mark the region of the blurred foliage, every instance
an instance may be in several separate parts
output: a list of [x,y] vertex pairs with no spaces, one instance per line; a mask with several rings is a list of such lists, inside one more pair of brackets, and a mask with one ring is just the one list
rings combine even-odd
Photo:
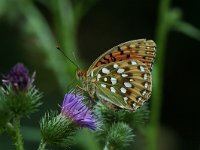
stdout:
[[[68,88],[66,83],[70,83],[74,76],[76,67],[68,61],[66,64],[65,58],[61,59],[57,54],[56,46],[60,46],[61,50],[65,52],[69,57],[79,65],[85,65],[79,60],[75,60],[75,58],[77,47],[77,31],[81,20],[91,7],[95,4],[96,0],[52,0],[48,1],[42,0],[33,1],[29,0],[20,0],[16,1],[10,0],[0,0],[0,18],[6,18],[9,23],[13,24],[18,20],[22,34],[28,35],[33,37],[33,44],[37,46],[40,51],[45,57],[46,66],[48,66],[50,70],[53,70],[63,92]],[[171,9],[171,0],[160,0],[158,8],[158,17],[156,31],[156,40],[158,52],[154,68],[153,69],[153,93],[151,109],[151,116],[150,123],[147,134],[148,142],[148,150],[157,150],[157,138],[159,127],[159,123],[161,104],[163,96],[162,94],[163,82],[163,72],[165,65],[165,59],[166,47],[169,31],[177,31],[182,33],[197,40],[200,40],[200,30],[189,23],[182,20],[182,13],[180,9]],[[77,141],[82,141],[80,145],[89,150],[98,149],[99,147],[95,139],[94,135],[86,130],[82,130],[77,136]],[[24,127],[23,134],[27,139],[36,141],[40,138],[38,130],[34,128]],[[46,19],[38,7],[38,4],[42,5],[53,17],[51,21],[53,22],[53,27],[49,25],[49,20]],[[113,119],[125,121],[123,119],[126,113],[115,113],[113,117],[112,114],[107,116]],[[148,112],[140,114],[140,110],[133,114],[140,117],[135,118],[146,118]],[[142,121],[136,119],[134,124],[137,125],[137,123]],[[30,139],[29,134],[33,135]],[[32,50],[30,45],[30,51]],[[80,137],[85,137],[84,139]]]
[[6,97],[3,91],[3,90],[0,89],[0,136],[5,129],[5,126],[7,122],[9,122],[12,116],[12,113],[11,113],[9,108],[6,102]]
[[152,104],[151,111],[150,124],[148,128],[148,132],[147,136],[148,140],[148,149],[151,150],[157,150],[158,148],[158,143],[159,125],[161,112],[161,108],[163,96],[163,85],[164,73],[166,54],[166,48],[168,37],[169,32],[175,29],[195,39],[199,40],[200,34],[200,30],[197,29],[190,24],[188,23],[184,23],[181,18],[182,14],[180,9],[175,8],[175,9],[170,7],[171,5],[171,0],[160,0],[158,10],[158,16],[156,32],[156,37],[157,49],[158,49],[157,53],[156,60],[153,71],[153,85]]
[[[67,87],[67,84],[73,79],[76,66],[68,61],[66,64],[65,58],[61,59],[58,57],[56,47],[58,46],[66,53],[68,57],[73,58],[75,57],[77,48],[76,47],[76,37],[78,25],[81,18],[93,4],[94,4],[95,0],[91,1],[92,0],[81,1],[81,0],[74,2],[74,5],[72,7],[72,3],[70,0],[48,1],[40,1],[48,10],[52,14],[54,23],[55,35],[53,32],[47,21],[42,14],[33,1],[29,0],[22,0],[16,1],[8,0],[2,0],[0,3],[0,16],[6,16],[8,20],[13,22],[18,19],[22,19],[21,24],[21,30],[27,34],[34,36],[35,44],[39,46],[42,51],[46,56],[46,65],[55,72],[57,78],[64,92]],[[77,65],[80,64],[80,60],[76,60]],[[16,7],[11,7],[14,5]],[[36,3],[40,3],[39,1]]]

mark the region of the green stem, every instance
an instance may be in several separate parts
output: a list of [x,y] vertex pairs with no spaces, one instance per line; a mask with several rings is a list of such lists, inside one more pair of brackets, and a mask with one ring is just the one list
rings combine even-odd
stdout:
[[149,128],[147,137],[148,145],[148,149],[151,150],[157,150],[158,148],[157,140],[158,140],[159,123],[160,119],[160,113],[163,95],[163,91],[161,90],[163,87],[164,66],[165,51],[167,39],[167,36],[172,23],[169,19],[169,14],[170,0],[161,0],[160,5],[159,3],[158,21],[156,35],[156,40],[158,51],[157,49],[157,53],[156,62],[153,71],[153,89],[152,99],[151,104],[152,102],[151,112],[151,116]]
[[103,150],[109,150],[106,144]]
[[45,150],[46,144],[46,142],[42,139],[38,148],[38,150]]
[[175,24],[175,28],[174,28],[175,30],[185,34],[186,35],[190,37],[200,41],[200,29],[199,29],[195,27],[189,23],[182,21],[180,21]]
[[24,150],[23,144],[23,140],[22,136],[20,132],[20,117],[16,116],[16,118],[14,118],[13,123],[14,128],[15,132],[15,137],[14,138],[15,140],[16,150]]
[[20,132],[20,117],[15,117],[13,120],[13,126],[11,123],[7,123],[6,128],[8,132],[12,138],[14,143],[16,147],[16,150],[24,150],[23,140],[22,136]]

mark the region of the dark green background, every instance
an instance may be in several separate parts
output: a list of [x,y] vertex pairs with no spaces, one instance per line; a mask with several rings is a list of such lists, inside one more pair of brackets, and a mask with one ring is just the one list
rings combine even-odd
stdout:
[[[170,31],[167,42],[164,71],[164,86],[157,89],[163,89],[164,93],[161,114],[160,136],[159,140],[160,150],[167,150],[168,148],[180,150],[196,150],[200,149],[200,112],[199,108],[200,104],[199,89],[200,82],[199,67],[200,42],[189,37],[181,33],[174,31]],[[81,20],[76,34],[78,54],[80,58],[84,61],[86,65],[85,69],[101,54],[112,47],[118,44],[129,40],[141,38],[154,39],[158,14],[158,7],[159,1],[151,0],[126,0],[122,1],[114,0],[100,0],[95,3]],[[29,68],[30,72],[37,71],[36,79],[35,83],[40,90],[44,92],[43,105],[40,111],[34,114],[28,119],[22,119],[23,126],[39,127],[38,121],[47,109],[58,109],[58,104],[61,104],[63,93],[54,74],[45,64],[46,55],[39,51],[32,36],[27,36],[21,29],[21,24],[25,18],[21,17],[9,17],[5,15],[0,18],[0,73],[5,74],[16,62],[23,62]],[[184,0],[172,0],[172,6],[177,7],[182,11],[183,19],[200,29],[200,0],[194,0],[188,1]],[[53,21],[51,12],[39,1],[34,2],[46,19],[54,32]],[[15,149],[11,145],[10,138],[4,134],[0,136],[0,150],[9,149]],[[26,149],[30,149],[30,144],[36,150],[38,143],[27,140]],[[60,59],[65,59],[58,50],[57,54]],[[14,11],[14,6],[8,11]]]

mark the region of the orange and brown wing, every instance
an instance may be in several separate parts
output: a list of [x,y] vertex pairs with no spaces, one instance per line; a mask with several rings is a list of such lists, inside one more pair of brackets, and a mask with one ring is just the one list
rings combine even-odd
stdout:
[[123,60],[125,61],[114,62],[100,66],[100,67],[95,68],[90,76],[94,78],[95,79],[94,83],[96,87],[96,95],[99,100],[106,101],[107,103],[105,104],[111,103],[118,107],[126,109],[135,111],[136,110],[146,102],[150,97],[152,89],[152,84],[151,73],[150,71],[145,64],[139,61],[135,60]]
[[156,52],[156,45],[154,41],[150,40],[142,39],[138,39],[140,40],[134,40],[123,43],[116,46],[109,50],[103,54],[98,58],[96,60],[90,67],[88,70],[88,73],[95,68],[105,64],[108,64],[112,62],[116,62],[126,60],[128,59],[133,60],[138,60],[146,65],[149,70],[151,70],[155,58]]

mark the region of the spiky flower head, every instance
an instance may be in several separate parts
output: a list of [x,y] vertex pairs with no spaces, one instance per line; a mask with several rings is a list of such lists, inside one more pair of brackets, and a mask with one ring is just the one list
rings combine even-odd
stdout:
[[83,102],[84,97],[79,93],[74,94],[72,91],[71,93],[69,93],[64,96],[64,100],[61,109],[61,114],[66,117],[70,119],[76,124],[82,127],[86,127],[95,130],[97,126],[97,122],[95,118],[93,113],[92,112]]
[[52,145],[56,145],[68,148],[71,145],[76,141],[73,141],[75,134],[79,129],[81,127],[85,127],[93,130],[96,129],[96,124],[97,126],[96,120],[92,112],[83,102],[84,97],[79,93],[75,93],[73,90],[72,92],[65,94],[62,106],[61,107],[61,112],[55,112],[51,111],[50,113],[46,113],[44,117],[41,119],[40,124],[41,132],[43,140],[48,144]]
[[29,72],[27,68],[21,63],[17,63],[10,71],[7,75],[3,76],[3,80],[2,81],[5,86],[9,86],[13,89],[18,91],[22,91],[27,90],[32,87],[32,84],[34,80],[34,73],[32,77],[29,76]]
[[29,76],[29,72],[27,68],[21,63],[17,63],[17,64],[13,66],[8,74],[3,76],[3,85],[0,89],[2,93],[2,96],[4,96],[6,100],[6,102],[9,108],[13,115],[14,116],[27,116],[36,111],[41,104],[40,98],[41,100],[42,95],[39,91],[33,84],[34,79],[35,77],[35,73],[33,73],[32,77]]

